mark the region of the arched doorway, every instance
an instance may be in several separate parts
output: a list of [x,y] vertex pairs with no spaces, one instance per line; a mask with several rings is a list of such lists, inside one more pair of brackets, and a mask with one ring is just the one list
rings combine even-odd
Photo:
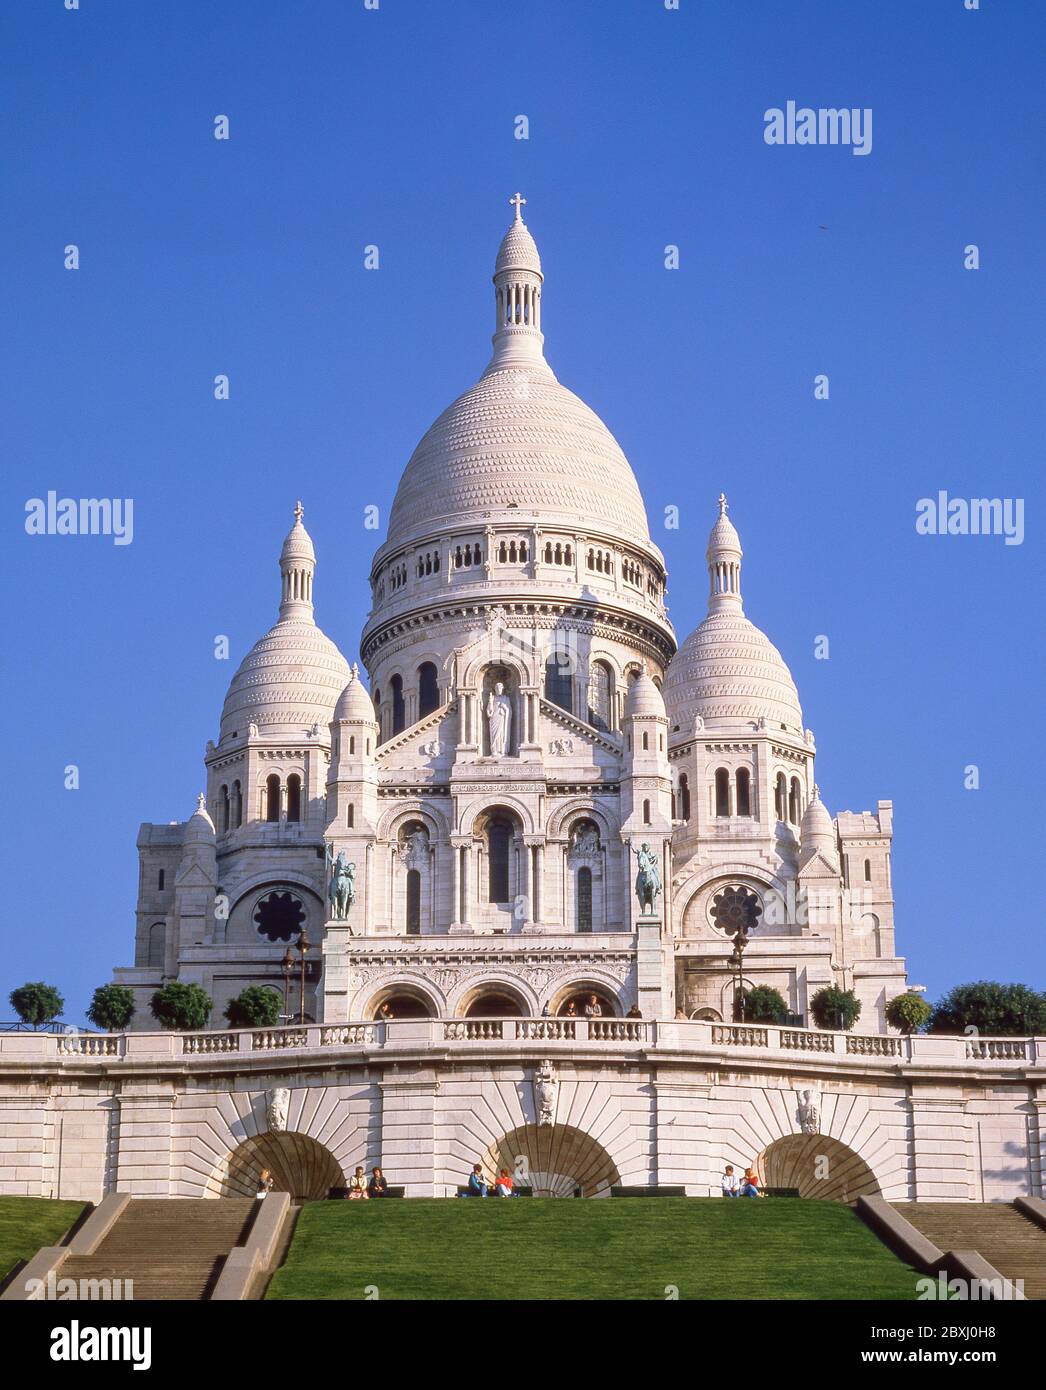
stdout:
[[591,1136],[571,1126],[557,1125],[526,1125],[514,1130],[491,1145],[487,1152],[484,1167],[492,1176],[504,1168],[514,1175],[517,1183],[531,1186],[535,1196],[573,1197],[579,1188],[583,1197],[609,1197],[611,1187],[620,1184],[619,1172],[606,1150]]
[[524,1016],[524,1011],[518,999],[506,992],[493,988],[477,994],[466,1007],[463,1016],[467,1018],[499,1018]]
[[406,984],[389,985],[373,997],[365,1012],[367,1016],[375,1020],[389,1019],[397,1020],[431,1018],[437,1016],[437,1010],[433,1002],[419,988]]
[[620,1016],[620,1009],[617,1001],[613,995],[606,987],[582,982],[576,982],[563,989],[555,998],[552,1005],[552,1013],[558,1017],[568,1016],[585,1017],[585,1009],[594,994],[601,1011],[600,1017],[611,1018]]
[[267,1168],[273,1176],[275,1192],[289,1192],[294,1200],[318,1200],[326,1197],[332,1187],[345,1187],[345,1179],[340,1165],[328,1149],[307,1135],[292,1131],[265,1133],[245,1140],[231,1153],[212,1179],[211,1185],[221,1197],[255,1197],[259,1174]]
[[792,1134],[772,1142],[758,1157],[755,1166],[765,1186],[797,1189],[801,1197],[826,1199],[852,1203],[860,1196],[880,1195],[880,1186],[867,1162],[853,1150],[839,1141],[821,1134]]

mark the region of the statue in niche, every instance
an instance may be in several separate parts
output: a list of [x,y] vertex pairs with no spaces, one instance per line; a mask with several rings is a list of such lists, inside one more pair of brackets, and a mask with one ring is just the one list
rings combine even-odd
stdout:
[[574,828],[571,846],[571,852],[573,856],[585,858],[597,857],[600,852],[599,830],[592,824],[583,822]]
[[552,1061],[544,1061],[534,1073],[534,1092],[539,1126],[554,1125],[558,1085]]
[[486,711],[488,722],[490,754],[495,757],[506,757],[509,751],[511,731],[512,711],[512,703],[510,698],[505,692],[504,684],[498,680],[488,696]]
[[817,1091],[810,1089],[804,1089],[799,1094],[798,1116],[801,1132],[805,1134],[820,1134],[820,1099]]
[[265,1093],[266,1109],[266,1115],[268,1130],[272,1132],[282,1132],[287,1130],[290,1095],[289,1089],[280,1087],[270,1089]]
[[639,851],[634,851],[638,861],[638,870],[635,882],[635,893],[640,907],[641,915],[654,915],[657,897],[662,893],[662,884],[657,856],[647,843],[643,843]]

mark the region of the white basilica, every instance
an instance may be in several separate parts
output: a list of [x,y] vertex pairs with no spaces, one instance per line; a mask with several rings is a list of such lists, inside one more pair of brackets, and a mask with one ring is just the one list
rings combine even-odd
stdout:
[[708,613],[679,648],[665,606],[666,570],[629,463],[603,421],[556,379],[543,354],[541,261],[516,197],[514,218],[496,256],[494,354],[478,382],[450,405],[425,434],[405,468],[371,572],[372,607],[359,644],[370,687],[314,621],[315,553],[299,507],[281,553],[279,618],[246,656],[228,688],[217,742],[206,745],[207,794],[185,824],[142,824],[135,963],[114,976],[137,992],[136,1028],[150,1028],[149,997],[166,980],[197,981],[213,997],[215,1027],[228,1000],[252,983],[278,990],[290,1016],[314,1020],[557,1015],[597,998],[604,1016],[732,1018],[737,985],[772,984],[801,1018],[823,984],[853,988],[862,1001],[861,1031],[885,1031],[885,1002],[905,988],[904,962],[895,955],[890,861],[891,803],[832,819],[814,785],[815,745],[786,662],[743,611],[740,540],[722,497],[710,509]]

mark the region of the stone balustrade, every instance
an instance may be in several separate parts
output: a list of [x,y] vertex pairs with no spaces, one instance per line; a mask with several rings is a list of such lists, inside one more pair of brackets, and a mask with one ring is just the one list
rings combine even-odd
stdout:
[[56,1062],[63,1066],[116,1062],[141,1063],[186,1060],[201,1057],[337,1050],[379,1052],[408,1048],[413,1052],[465,1045],[512,1047],[523,1044],[594,1047],[623,1053],[645,1051],[695,1054],[695,1058],[738,1052],[795,1060],[799,1054],[931,1066],[966,1066],[982,1062],[1002,1071],[1046,1064],[1046,1038],[973,1038],[964,1036],[859,1034],[758,1024],[733,1024],[702,1021],[568,1018],[430,1019],[419,1019],[218,1031],[101,1034],[0,1032],[0,1065]]

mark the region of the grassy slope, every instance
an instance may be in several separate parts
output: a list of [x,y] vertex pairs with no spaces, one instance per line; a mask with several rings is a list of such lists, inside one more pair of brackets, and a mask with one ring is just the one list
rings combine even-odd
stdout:
[[913,1299],[916,1275],[888,1251],[849,1208],[829,1202],[780,1199],[727,1201],[723,1199],[624,1198],[605,1200],[404,1200],[312,1203],[304,1208],[285,1265],[276,1273],[266,1297],[289,1299],[361,1299],[370,1284],[382,1299],[665,1299],[667,1286],[677,1286],[680,1299]]
[[0,1197],[0,1282],[4,1279],[19,1260],[28,1260],[41,1246],[57,1244],[63,1234],[73,1225],[83,1209],[83,1203],[23,1197]]

